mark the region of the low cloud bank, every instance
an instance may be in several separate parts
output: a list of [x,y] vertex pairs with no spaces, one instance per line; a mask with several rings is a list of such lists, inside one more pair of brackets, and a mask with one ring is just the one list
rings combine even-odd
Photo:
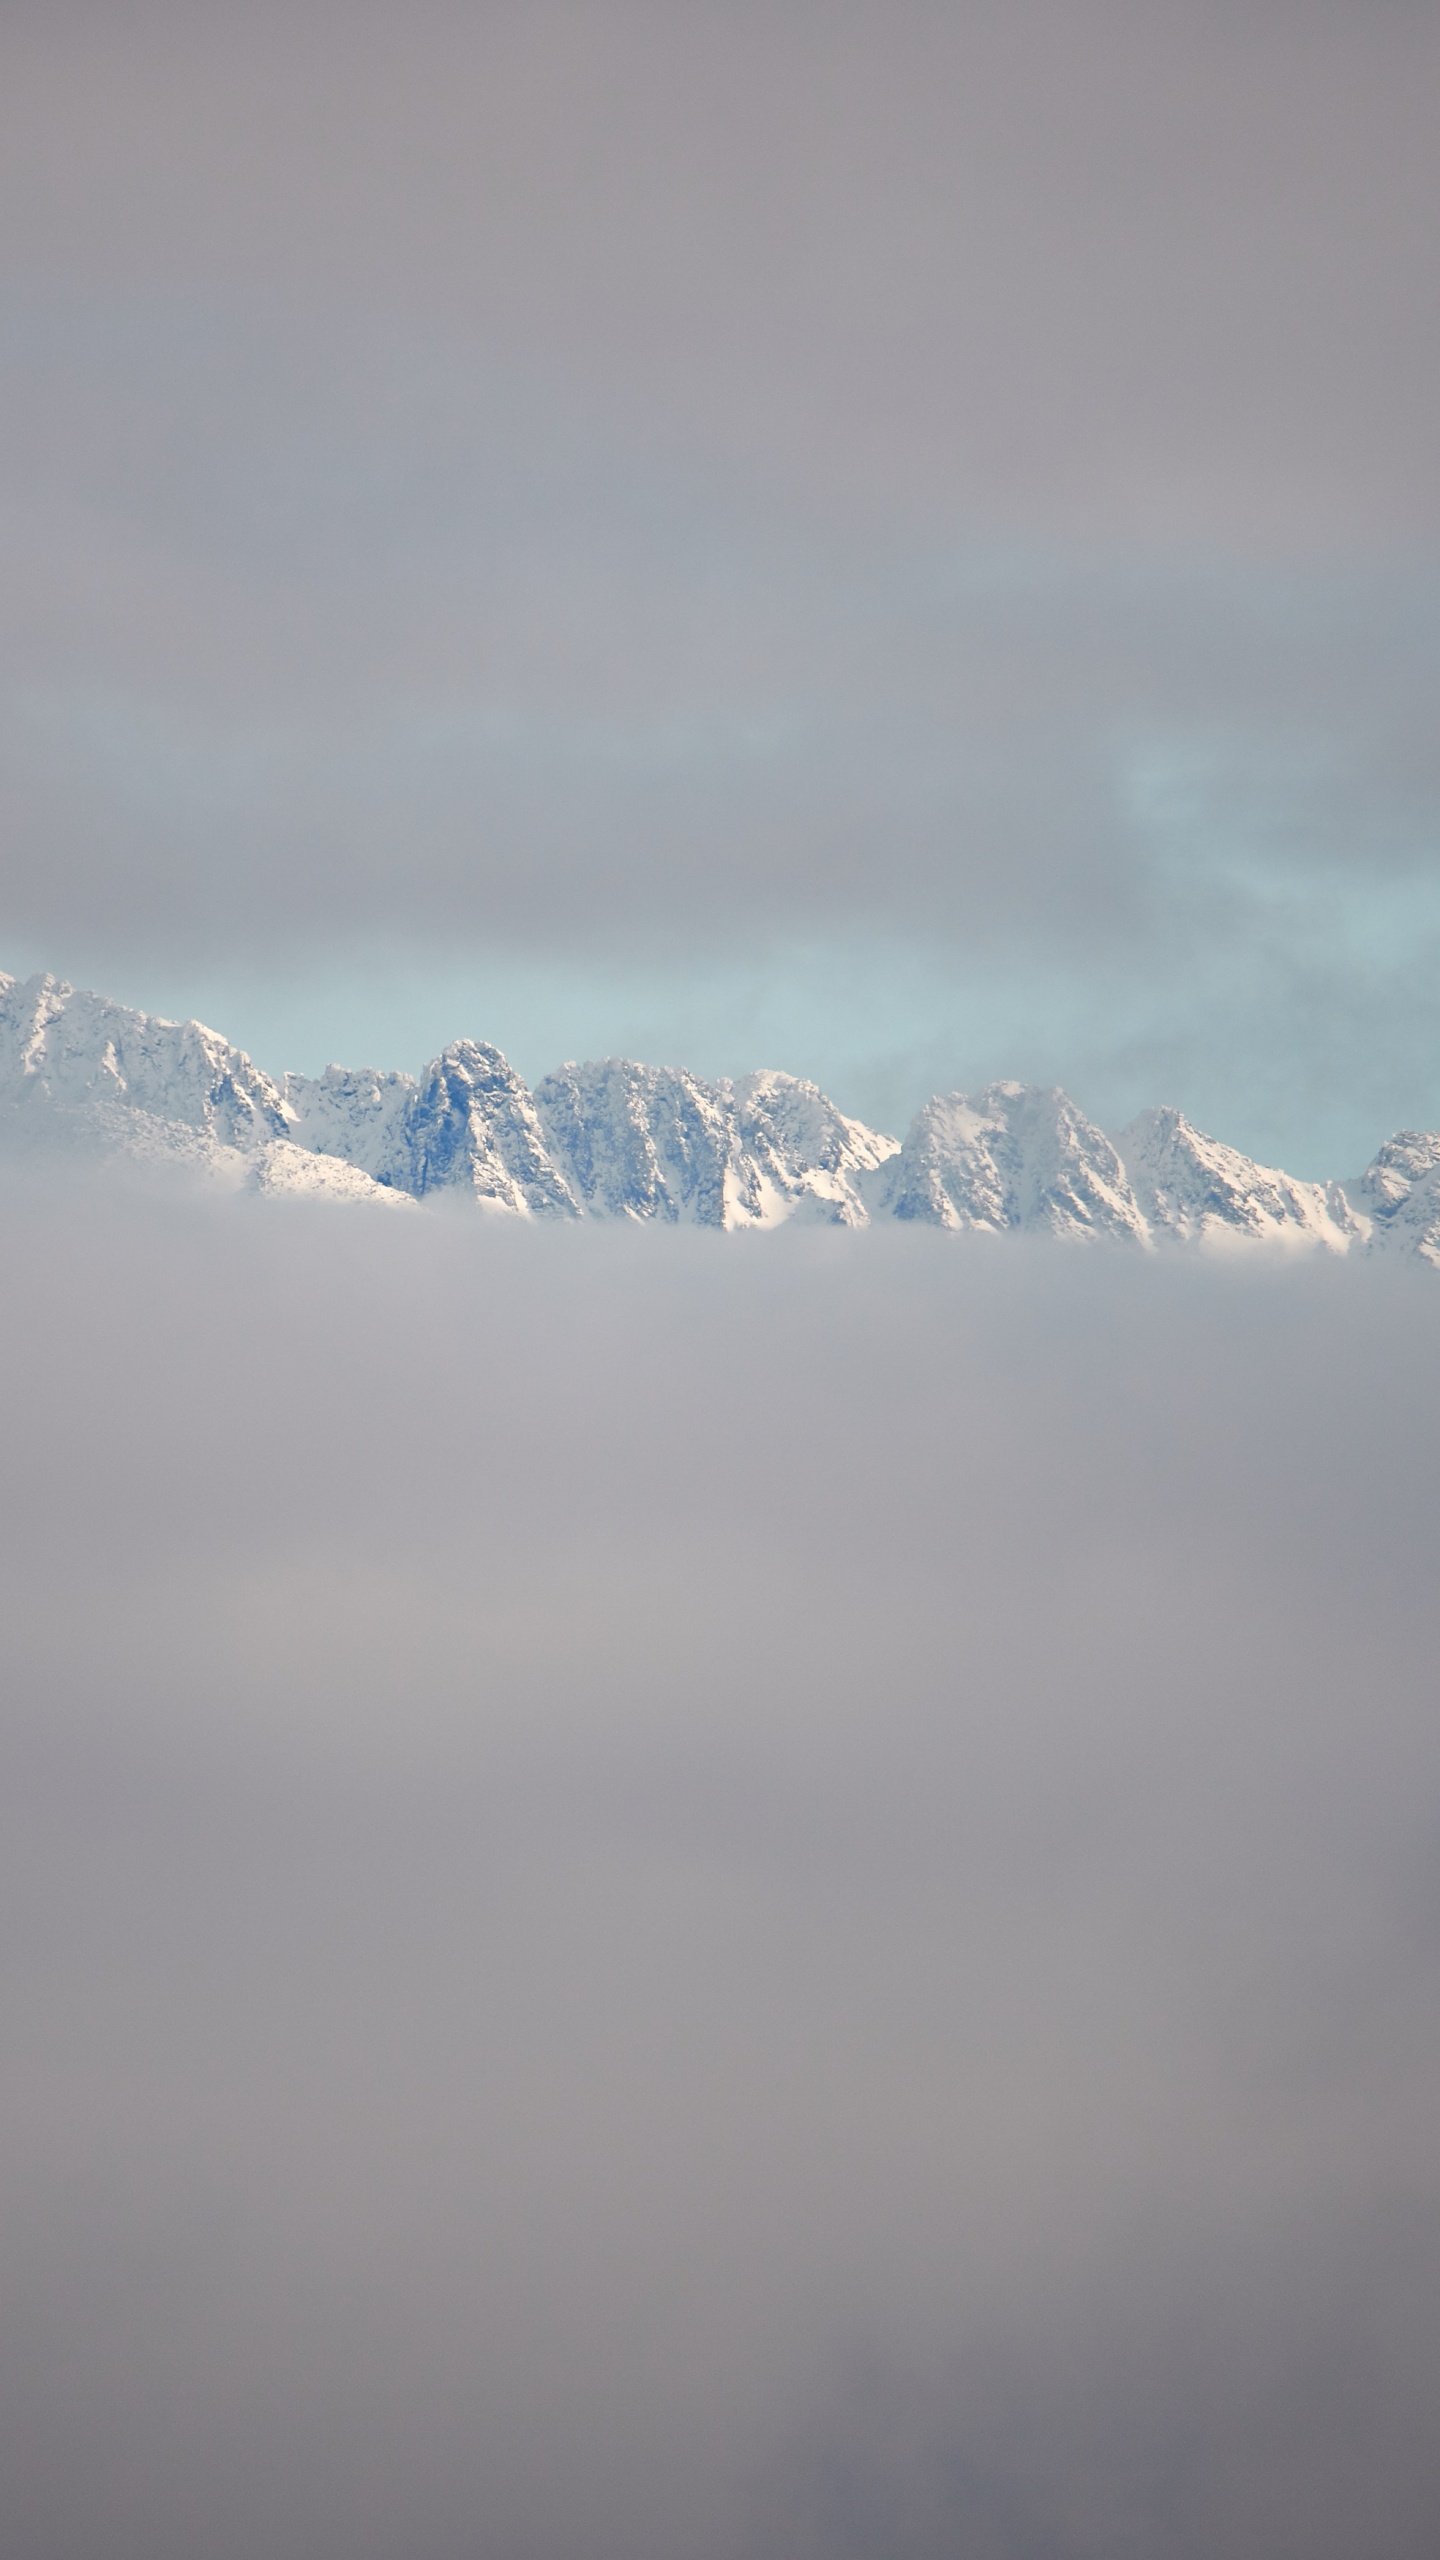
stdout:
[[1122,1258],[914,1235],[717,1240],[351,1220],[254,1201],[205,1208],[71,1189],[13,1193],[0,1235],[6,2091],[0,2195],[0,2509],[26,2560],[332,2560],[1116,2560],[1421,2560],[1440,2529],[1440,2241],[1435,1530],[1440,1412],[1433,1287],[1400,1271],[1129,1271]]

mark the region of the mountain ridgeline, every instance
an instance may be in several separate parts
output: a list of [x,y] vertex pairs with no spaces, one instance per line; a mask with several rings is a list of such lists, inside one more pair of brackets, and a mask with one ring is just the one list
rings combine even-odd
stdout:
[[930,1100],[900,1141],[844,1115],[814,1085],[774,1070],[716,1081],[618,1059],[564,1066],[530,1090],[494,1046],[456,1040],[420,1076],[331,1066],[320,1077],[272,1080],[216,1032],[139,1013],[44,975],[21,982],[0,973],[0,1150],[10,1156],[57,1150],[190,1170],[197,1178],[238,1188],[398,1207],[449,1199],[519,1218],[659,1221],[728,1229],[773,1227],[794,1220],[853,1227],[899,1222],[986,1233],[1025,1232],[1215,1250],[1247,1246],[1409,1254],[1440,1268],[1440,1132],[1400,1131],[1356,1181],[1311,1183],[1258,1164],[1197,1130],[1174,1108],[1148,1109],[1112,1138],[1089,1121],[1063,1091],[1003,1082]]

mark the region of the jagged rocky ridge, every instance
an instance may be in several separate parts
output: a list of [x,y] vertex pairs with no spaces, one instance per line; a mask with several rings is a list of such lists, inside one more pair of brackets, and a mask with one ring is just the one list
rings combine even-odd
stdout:
[[1307,1183],[1254,1162],[1195,1129],[1174,1108],[1148,1110],[1110,1139],[1062,1091],[1003,1082],[926,1103],[901,1143],[841,1113],[813,1084],[772,1070],[720,1081],[617,1059],[563,1067],[530,1091],[493,1045],[457,1040],[419,1076],[329,1067],[321,1077],[272,1080],[214,1031],[145,1015],[42,975],[22,983],[0,973],[0,1146],[11,1154],[57,1147],[181,1168],[234,1187],[409,1208],[421,1200],[466,1200],[492,1212],[536,1218],[654,1220],[730,1229],[771,1227],[794,1219],[848,1226],[895,1221],[990,1233],[1022,1231],[1119,1239],[1142,1248],[1285,1248],[1404,1253],[1440,1267],[1440,1133],[1398,1132],[1354,1182]]

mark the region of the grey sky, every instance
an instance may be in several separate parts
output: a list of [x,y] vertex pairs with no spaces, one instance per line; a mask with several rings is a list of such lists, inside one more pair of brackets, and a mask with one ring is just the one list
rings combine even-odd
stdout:
[[1436,2447],[1436,1374],[1432,1283],[1379,1270],[1234,1274],[914,1237],[533,1236],[443,1218],[392,1222],[60,1194],[14,1197],[0,1238],[5,2136],[0,2174],[0,2508],[7,2542],[39,2560],[238,2560],[262,2547],[323,2560],[675,2560],[953,2560],[1430,2558],[1440,2500]]
[[879,1118],[900,1119],[932,1085],[1005,1072],[1061,1077],[1106,1118],[1163,1097],[1305,1171],[1349,1170],[1396,1121],[1440,1116],[1433,1013],[1440,930],[1435,752],[1440,24],[1428,6],[627,7],[580,8],[5,9],[0,127],[0,547],[0,961],[84,974],[135,1000],[208,1011],[278,1067],[342,1036],[396,1062],[465,1028],[501,1038],[533,1075],[568,1047],[653,1047],[709,1070],[754,1064],[753,1036]]

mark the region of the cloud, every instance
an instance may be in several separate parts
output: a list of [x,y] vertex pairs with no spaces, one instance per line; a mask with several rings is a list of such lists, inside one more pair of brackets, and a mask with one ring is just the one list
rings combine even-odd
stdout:
[[[543,1073],[555,1004],[522,993],[590,978],[575,1007],[604,1049],[637,1049],[677,1016],[678,1057],[735,1072],[757,1015],[778,1024],[774,1062],[845,1081],[851,1106],[903,1120],[931,1088],[1009,1072],[1064,1080],[1108,1118],[1169,1097],[1247,1145],[1320,1170],[1362,1159],[1396,1121],[1433,1116],[1437,817],[1433,454],[1434,12],[1177,5],[662,7],[414,8],[269,10],[11,8],[0,129],[0,957],[227,1016],[226,976],[269,981],[255,1014],[286,1029],[276,1068],[309,1049],[306,987],[343,971],[373,1058],[399,1056],[406,1006],[362,987],[463,962],[496,1015],[435,1021],[425,1039],[499,1034]],[[918,974],[936,989],[898,1039],[891,1019]],[[630,992],[664,975],[669,1013]]]
[[1435,388],[1433,344],[1414,319],[1428,303],[1436,186],[1428,104],[1437,38],[1428,9],[1178,5],[842,6],[714,11],[611,0],[599,7],[418,7],[405,22],[368,5],[226,13],[135,6],[121,23],[85,7],[11,8],[5,195],[13,273],[113,290],[143,276],[183,294],[250,291],[304,311],[416,312],[435,331],[546,360],[721,451],[846,491],[898,492],[1105,531],[1244,524],[1256,534],[1434,526],[1426,410]]
[[1008,2554],[1429,2552],[1440,2502],[1433,2447],[1435,1995],[1431,1302],[1397,1273],[1128,1272],[1105,1257],[967,1251],[948,1238],[722,1240],[509,1234],[438,1221],[364,1237],[320,1216],[56,1191],[13,1192],[0,1252],[3,1300],[7,2142],[0,2205],[7,2311],[0,2384],[9,2531],[35,2553],[514,2554]]
[[[1420,569],[1279,569],[993,545],[827,516],[801,524],[667,456],[649,469],[597,424],[547,422],[535,389],[437,367],[389,395],[384,362],[353,348],[339,381],[264,330],[177,346],[152,326],[119,362],[108,328],[81,319],[12,339],[9,687],[5,708],[6,921],[12,933],[170,950],[308,948],[355,930],[546,949],[752,950],[781,934],[858,925],[981,947],[1154,956],[1182,886],[1242,860],[1283,861],[1307,885],[1329,864],[1364,879],[1431,865],[1436,776],[1422,709],[1435,675],[1434,604]],[[115,409],[136,407],[130,451],[113,452]],[[1212,940],[1218,926],[1192,894],[1182,924]]]

